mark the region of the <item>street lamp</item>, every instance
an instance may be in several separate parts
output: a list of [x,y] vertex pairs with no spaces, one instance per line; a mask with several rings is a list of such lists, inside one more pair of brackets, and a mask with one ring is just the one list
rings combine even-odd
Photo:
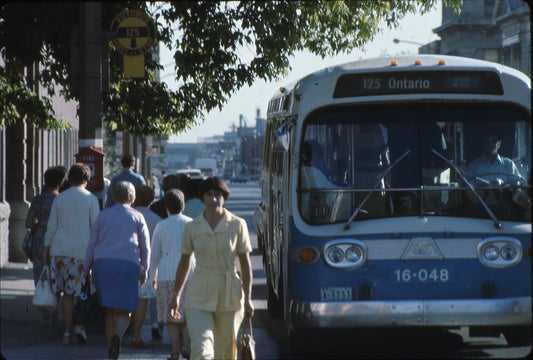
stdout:
[[427,45],[419,42],[407,40],[403,40],[396,38],[394,38],[393,41],[396,44],[401,43],[399,42],[412,44],[420,46],[424,46]]

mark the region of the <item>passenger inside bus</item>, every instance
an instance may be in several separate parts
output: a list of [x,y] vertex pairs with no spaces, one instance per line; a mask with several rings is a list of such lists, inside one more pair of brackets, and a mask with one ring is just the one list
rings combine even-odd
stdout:
[[[390,163],[390,157],[387,142],[387,130],[384,126],[376,124],[365,124],[357,127],[358,133],[355,139],[355,184],[356,188],[372,188],[376,183],[379,177]],[[381,188],[385,188],[385,182],[383,178],[381,184]]]
[[309,141],[305,140],[302,146],[301,165],[301,188],[304,189],[329,188],[333,188],[337,187],[329,181],[322,170],[322,156],[323,154],[322,149],[319,143],[313,140]]
[[506,184],[519,184],[522,178],[518,169],[514,162],[510,159],[499,154],[502,144],[502,137],[499,131],[493,128],[489,128],[484,131],[482,135],[482,154],[471,162],[467,169],[468,179],[476,186],[500,186]]

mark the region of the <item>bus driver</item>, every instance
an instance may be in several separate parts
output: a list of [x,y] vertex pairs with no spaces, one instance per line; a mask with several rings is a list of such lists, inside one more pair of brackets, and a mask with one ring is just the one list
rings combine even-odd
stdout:
[[502,136],[496,129],[490,128],[483,132],[482,137],[482,149],[483,153],[476,159],[471,162],[467,169],[468,178],[474,181],[474,185],[502,185],[506,183],[515,182],[522,178],[515,163],[510,159],[499,154],[502,142]]

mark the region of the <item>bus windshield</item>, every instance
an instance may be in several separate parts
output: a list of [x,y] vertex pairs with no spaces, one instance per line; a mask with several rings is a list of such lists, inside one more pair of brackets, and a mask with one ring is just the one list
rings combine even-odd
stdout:
[[451,104],[423,103],[394,105],[329,107],[311,113],[305,120],[299,155],[299,207],[302,218],[309,224],[322,224],[346,222],[358,207],[361,207],[354,221],[389,217],[412,216],[453,216],[479,218],[490,218],[490,210],[500,221],[530,221],[530,184],[531,138],[528,112],[519,107],[498,103],[464,103]]

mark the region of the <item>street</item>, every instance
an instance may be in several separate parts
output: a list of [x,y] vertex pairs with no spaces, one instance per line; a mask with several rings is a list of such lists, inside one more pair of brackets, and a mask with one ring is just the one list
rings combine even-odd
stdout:
[[[426,359],[430,358],[443,359],[521,358],[527,356],[531,347],[508,348],[503,337],[469,339],[464,328],[453,332],[441,332],[424,330],[411,333],[387,331],[357,331],[348,329],[308,334],[305,344],[299,344],[297,351],[289,347],[288,330],[281,320],[271,318],[266,309],[266,280],[262,265],[262,258],[257,248],[257,237],[253,222],[254,209],[260,203],[260,189],[256,182],[230,185],[231,192],[226,208],[247,221],[254,250],[251,256],[254,276],[253,295],[256,311],[253,321],[253,332],[256,343],[257,359],[288,359],[361,358],[365,359],[382,358],[405,359],[409,358]],[[39,322],[40,316],[37,309],[32,306],[33,283],[31,272],[31,264],[13,264],[1,270],[1,352],[5,359],[107,359],[107,352],[103,331],[103,321],[100,317],[87,328],[89,340],[86,345],[63,346],[61,342],[62,326],[43,328]],[[162,340],[153,340],[151,336],[151,327],[147,316],[142,333],[143,340],[150,346],[146,349],[129,349],[129,335],[126,335],[119,359],[166,359],[170,353],[170,345],[166,328]]]

